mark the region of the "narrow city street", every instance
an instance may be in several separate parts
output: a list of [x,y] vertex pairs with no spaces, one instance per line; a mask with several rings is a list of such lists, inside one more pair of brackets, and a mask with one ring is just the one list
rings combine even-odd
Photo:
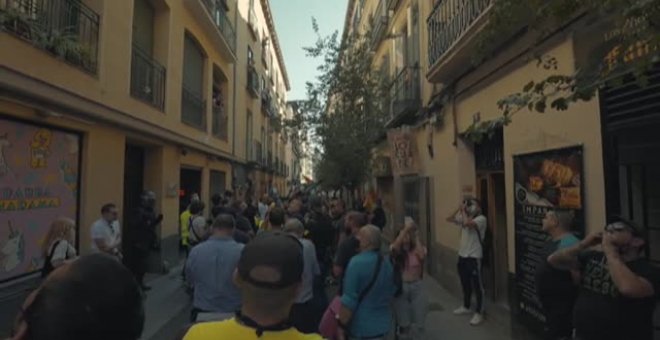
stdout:
[[[427,339],[468,340],[512,340],[511,331],[506,321],[499,316],[496,323],[487,321],[479,326],[469,326],[469,316],[454,316],[451,311],[461,304],[460,300],[445,290],[432,279],[427,277],[424,282],[424,290],[428,293],[429,311],[426,321]],[[171,339],[189,324],[190,312],[191,307],[189,298],[182,286],[179,266],[169,274],[154,278],[148,282],[152,287],[145,300],[146,320],[145,328],[142,339],[147,340],[167,340]],[[391,335],[389,339],[395,339]]]
[[0,0],[0,339],[23,340],[154,340],[355,339],[421,340],[422,328],[427,340],[660,340],[660,55],[660,0],[549,1],[501,0]]

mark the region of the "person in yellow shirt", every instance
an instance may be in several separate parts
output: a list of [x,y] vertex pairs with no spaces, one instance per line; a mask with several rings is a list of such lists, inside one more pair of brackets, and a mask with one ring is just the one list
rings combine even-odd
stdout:
[[182,340],[240,339],[245,340],[257,339],[272,340],[319,340],[323,338],[317,334],[303,334],[293,327],[289,320],[290,312],[302,284],[303,264],[302,244],[295,238],[279,232],[261,234],[244,247],[234,274],[234,281],[242,294],[242,308],[233,318],[224,321],[200,323],[192,326]]
[[[180,246],[180,251],[183,250],[187,259],[190,251],[190,242],[189,238],[190,234],[189,227],[190,219],[192,215],[190,211],[190,207],[193,201],[199,201],[199,196],[196,194],[191,194],[191,203],[187,207],[185,211],[180,214],[179,226]],[[181,275],[185,280],[185,261],[184,263],[184,267],[182,271]]]

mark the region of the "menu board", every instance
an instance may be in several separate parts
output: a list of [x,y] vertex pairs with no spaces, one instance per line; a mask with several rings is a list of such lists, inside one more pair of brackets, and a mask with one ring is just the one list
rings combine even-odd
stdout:
[[546,319],[537,296],[535,277],[537,266],[544,260],[543,247],[549,239],[547,234],[542,231],[542,221],[547,211],[555,209],[572,210],[575,214],[574,225],[576,229],[570,231],[581,237],[584,232],[583,189],[582,183],[583,165],[583,150],[581,146],[567,148],[551,150],[536,153],[514,156],[515,233],[516,267],[516,288],[518,307],[521,321],[531,329],[541,333],[545,326]]

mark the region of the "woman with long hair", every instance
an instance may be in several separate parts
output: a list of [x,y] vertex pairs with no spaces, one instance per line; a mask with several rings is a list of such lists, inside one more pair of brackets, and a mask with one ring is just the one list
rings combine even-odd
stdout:
[[75,223],[72,219],[61,217],[53,221],[43,244],[42,253],[45,260],[42,272],[42,277],[46,277],[51,271],[69,261],[75,260],[77,253],[75,247]]
[[395,263],[395,268],[401,275],[402,282],[400,294],[395,301],[395,308],[399,334],[401,338],[410,339],[424,339],[424,326],[427,309],[427,304],[426,297],[423,290],[422,283],[424,268],[424,261],[427,255],[427,248],[420,242],[416,224],[412,219],[406,216],[405,226],[399,233],[397,237],[390,247]]

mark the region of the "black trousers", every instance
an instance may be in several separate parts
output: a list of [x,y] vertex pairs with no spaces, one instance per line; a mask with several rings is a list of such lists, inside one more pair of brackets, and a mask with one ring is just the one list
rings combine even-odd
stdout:
[[572,337],[573,331],[573,312],[574,300],[573,296],[564,296],[560,297],[540,297],[544,312],[546,316],[546,332],[549,339],[567,339]]
[[457,267],[463,292],[463,306],[468,309],[471,307],[472,293],[475,293],[477,301],[476,312],[481,313],[483,312],[483,304],[484,292],[481,269],[481,259],[466,257],[459,257]]
[[124,263],[127,268],[132,272],[135,278],[139,285],[144,285],[144,277],[148,266],[148,262],[149,250],[141,247],[133,247],[126,255],[124,259]]

